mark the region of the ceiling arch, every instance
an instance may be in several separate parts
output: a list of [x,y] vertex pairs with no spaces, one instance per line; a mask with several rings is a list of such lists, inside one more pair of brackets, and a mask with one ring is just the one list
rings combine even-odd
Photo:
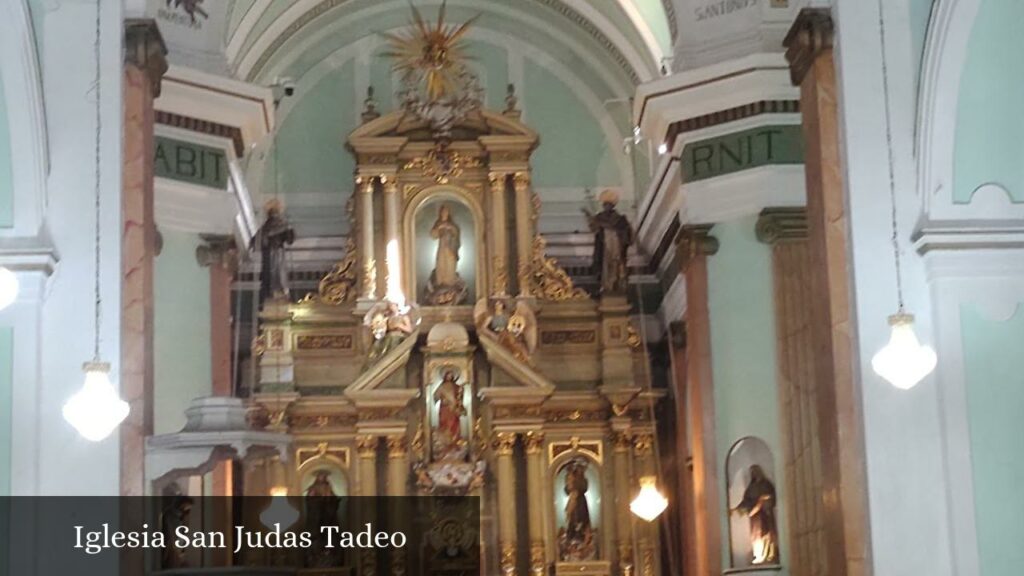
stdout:
[[[468,15],[481,14],[481,21],[516,22],[522,29],[524,37],[542,30],[547,38],[573,38],[576,47],[561,46],[575,57],[586,55],[601,62],[603,67],[625,78],[631,87],[656,77],[663,58],[671,51],[670,27],[661,0],[612,0],[597,3],[581,0],[449,0],[450,13],[458,11]],[[377,2],[370,0],[297,0],[289,4],[267,0],[233,0],[225,33],[225,54],[237,76],[250,81],[268,78],[266,70],[275,60],[286,59],[302,38],[334,21],[351,19],[375,7],[377,15],[391,21],[389,28],[407,24],[409,20],[409,0]],[[429,20],[442,0],[415,0]],[[370,33],[381,28],[374,22],[363,32]]]

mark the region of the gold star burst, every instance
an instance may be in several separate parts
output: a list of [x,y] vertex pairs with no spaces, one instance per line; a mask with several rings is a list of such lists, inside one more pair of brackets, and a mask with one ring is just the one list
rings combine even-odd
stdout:
[[475,16],[463,24],[445,24],[446,2],[442,2],[436,25],[426,22],[416,7],[410,3],[413,19],[410,29],[399,33],[383,33],[390,43],[390,49],[382,55],[394,59],[393,70],[401,73],[403,83],[410,86],[419,85],[429,102],[436,102],[460,90],[467,74],[466,63],[469,59],[466,53],[463,37],[471,25],[480,16]]

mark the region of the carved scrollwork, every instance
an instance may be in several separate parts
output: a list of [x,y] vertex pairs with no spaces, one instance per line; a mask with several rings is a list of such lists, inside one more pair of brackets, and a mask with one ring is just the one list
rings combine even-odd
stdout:
[[557,263],[553,258],[548,258],[545,253],[546,247],[546,240],[539,235],[534,239],[532,261],[532,278],[533,286],[531,292],[543,299],[556,301],[579,300],[585,300],[590,298],[589,294],[582,289],[576,287],[569,276]]
[[356,295],[356,286],[358,281],[357,266],[357,253],[354,241],[349,237],[346,242],[346,253],[344,258],[332,268],[330,272],[321,279],[318,289],[319,300],[327,304],[338,305],[353,300]]

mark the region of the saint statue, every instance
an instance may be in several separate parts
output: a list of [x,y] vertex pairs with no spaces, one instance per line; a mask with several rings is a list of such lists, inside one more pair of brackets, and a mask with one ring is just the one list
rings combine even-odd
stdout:
[[370,329],[373,340],[371,344],[364,370],[373,365],[392,350],[414,331],[413,321],[408,313],[404,313],[397,303],[386,301],[377,304],[364,316],[364,324]]
[[599,276],[601,295],[620,295],[625,294],[628,282],[627,257],[628,248],[634,241],[634,231],[625,216],[616,211],[618,200],[618,194],[611,190],[605,190],[599,197],[603,210],[595,215],[583,208],[591,230],[595,234],[594,259],[594,268]]
[[744,492],[742,500],[732,511],[748,516],[753,559],[751,563],[755,565],[768,564],[774,564],[778,561],[777,538],[777,525],[775,516],[776,498],[775,488],[759,465],[752,465],[749,470],[750,474],[750,482]]
[[162,511],[161,530],[168,545],[161,551],[161,569],[188,568],[188,563],[186,558],[185,549],[177,546],[175,537],[176,531],[180,526],[189,526],[190,516],[194,502],[193,498],[177,493],[166,497],[167,504]]
[[260,297],[261,304],[268,298],[280,298],[289,296],[288,273],[285,256],[286,246],[292,244],[295,239],[294,231],[284,217],[282,205],[279,200],[272,199],[264,205],[265,221],[257,233],[253,243],[260,250],[261,258]]
[[457,305],[463,303],[467,295],[466,284],[457,271],[461,246],[461,230],[452,218],[450,206],[446,203],[442,203],[438,210],[438,216],[431,229],[430,236],[438,241],[435,259],[435,267],[430,276],[426,290],[426,299],[430,305]]
[[306,523],[306,530],[313,536],[313,542],[307,553],[307,567],[321,568],[334,565],[339,551],[327,548],[326,534],[321,531],[325,527],[339,525],[339,519],[338,510],[341,499],[335,492],[329,480],[330,474],[328,470],[317,470],[315,476],[314,481],[305,492]]
[[581,561],[593,558],[595,550],[594,545],[594,535],[586,495],[589,488],[589,483],[586,477],[587,463],[578,459],[570,462],[566,465],[564,491],[567,497],[565,508],[565,526],[559,531],[559,545],[561,559],[565,561]]
[[435,436],[434,446],[436,455],[443,460],[449,457],[458,456],[466,441],[462,438],[461,421],[466,412],[463,402],[464,396],[464,387],[457,382],[457,373],[453,370],[449,369],[444,371],[441,382],[437,387],[433,395],[433,400],[438,403],[438,421]]

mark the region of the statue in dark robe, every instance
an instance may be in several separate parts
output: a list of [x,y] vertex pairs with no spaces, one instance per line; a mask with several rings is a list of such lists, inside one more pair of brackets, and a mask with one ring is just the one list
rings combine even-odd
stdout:
[[258,247],[261,256],[260,301],[264,302],[268,298],[280,298],[289,296],[288,272],[285,257],[286,247],[294,242],[295,238],[294,230],[290,226],[283,214],[283,210],[280,201],[272,200],[265,205],[265,220],[256,235],[254,245]]
[[778,535],[775,511],[776,505],[776,494],[774,486],[759,465],[752,465],[750,469],[750,482],[745,490],[741,501],[734,510],[748,517],[753,558],[751,562],[753,565],[774,564],[778,562]]
[[191,497],[179,494],[166,496],[167,504],[162,511],[161,524],[161,531],[164,536],[166,545],[161,552],[161,568],[166,570],[188,567],[185,550],[176,545],[175,531],[181,526],[189,526],[190,516],[194,501]]
[[590,512],[586,496],[589,489],[589,483],[586,477],[587,467],[585,461],[575,460],[566,465],[564,491],[567,497],[565,507],[565,525],[559,532],[559,539],[560,558],[564,561],[582,561],[591,559],[595,556],[594,531],[591,522]]
[[326,548],[327,540],[322,528],[330,526],[339,526],[339,517],[338,510],[341,499],[335,492],[329,480],[330,473],[326,470],[318,470],[315,474],[314,481],[305,493],[306,522],[305,520],[306,531],[312,535],[312,545],[307,553],[307,567],[328,567],[334,565],[341,551]]
[[595,233],[593,265],[598,275],[601,295],[625,295],[628,284],[627,253],[629,247],[634,241],[634,232],[626,217],[616,210],[618,199],[617,193],[607,190],[599,196],[603,209],[595,215],[584,209],[591,231]]

